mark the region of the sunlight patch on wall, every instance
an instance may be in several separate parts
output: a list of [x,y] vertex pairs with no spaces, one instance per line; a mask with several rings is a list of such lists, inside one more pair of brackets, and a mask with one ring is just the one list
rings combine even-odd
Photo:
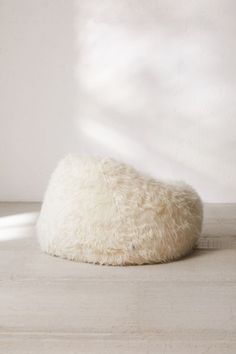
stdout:
[[[212,12],[210,2],[185,2],[168,4],[152,2],[143,4],[141,8],[133,8],[134,2],[121,1],[118,6],[114,1],[104,1],[95,12],[93,4],[83,3],[80,8],[76,31],[79,60],[76,70],[76,77],[78,88],[78,108],[77,113],[80,138],[84,141],[84,149],[94,153],[102,148],[103,152],[113,156],[121,156],[124,161],[138,163],[150,173],[158,177],[161,173],[180,179],[186,179],[206,195],[207,200],[226,196],[231,200],[231,192],[236,193],[234,178],[236,174],[236,167],[234,163],[235,137],[235,115],[234,94],[236,87],[235,82],[230,74],[235,70],[234,59],[229,54],[234,43],[234,19],[229,8],[221,2],[217,2],[218,10]],[[109,12],[114,4],[114,12]]]
[[115,130],[103,125],[99,122],[86,119],[79,122],[79,128],[81,132],[91,139],[93,139],[99,144],[106,147],[107,149],[121,157],[127,157],[131,159],[135,159],[144,157],[145,151],[140,145],[128,138],[119,133]]

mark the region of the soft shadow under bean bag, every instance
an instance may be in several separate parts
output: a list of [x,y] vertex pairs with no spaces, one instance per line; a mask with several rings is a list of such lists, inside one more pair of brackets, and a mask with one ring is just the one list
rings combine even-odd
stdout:
[[200,234],[202,225],[202,204],[198,195],[191,187],[183,183],[173,183],[156,180],[138,172],[132,167],[109,158],[82,157],[70,155],[61,161],[52,176],[45,196],[37,226],[38,237],[42,250],[50,254],[76,261],[115,265],[126,265],[165,262],[177,259],[187,254],[193,249]]

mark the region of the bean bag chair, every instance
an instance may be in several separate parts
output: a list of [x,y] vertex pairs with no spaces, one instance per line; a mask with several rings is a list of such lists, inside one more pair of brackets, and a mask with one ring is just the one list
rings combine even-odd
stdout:
[[45,196],[37,225],[38,240],[43,251],[53,255],[80,262],[87,262],[110,265],[136,265],[165,262],[176,260],[192,251],[201,233],[203,213],[201,200],[196,192],[187,184],[180,182],[168,182],[155,179],[138,172],[132,167],[109,158],[82,157],[74,155],[69,155],[61,161],[51,177]]

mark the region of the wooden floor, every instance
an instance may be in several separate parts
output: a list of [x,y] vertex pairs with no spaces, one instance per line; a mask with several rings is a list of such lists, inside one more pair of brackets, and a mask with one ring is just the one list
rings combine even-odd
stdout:
[[77,263],[49,256],[41,252],[36,241],[34,226],[39,208],[38,204],[20,204],[0,203],[0,354],[60,354],[64,353],[103,354],[115,354],[119,353],[136,354],[171,353],[180,354],[189,353],[236,354],[236,205],[218,204],[205,206],[205,218],[203,234],[197,250],[191,255],[179,261],[167,264],[121,267],[111,267]]

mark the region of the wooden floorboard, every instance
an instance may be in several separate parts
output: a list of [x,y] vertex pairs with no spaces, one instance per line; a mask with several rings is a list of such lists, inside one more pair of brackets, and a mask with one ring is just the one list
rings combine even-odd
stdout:
[[77,263],[46,255],[40,251],[35,234],[35,223],[40,205],[36,203],[0,203],[0,354],[53,353],[92,353],[96,354],[139,353],[202,353],[227,354],[236,353],[236,204],[205,204],[205,215],[203,232],[196,251],[179,261],[165,264],[122,267],[114,267]]

